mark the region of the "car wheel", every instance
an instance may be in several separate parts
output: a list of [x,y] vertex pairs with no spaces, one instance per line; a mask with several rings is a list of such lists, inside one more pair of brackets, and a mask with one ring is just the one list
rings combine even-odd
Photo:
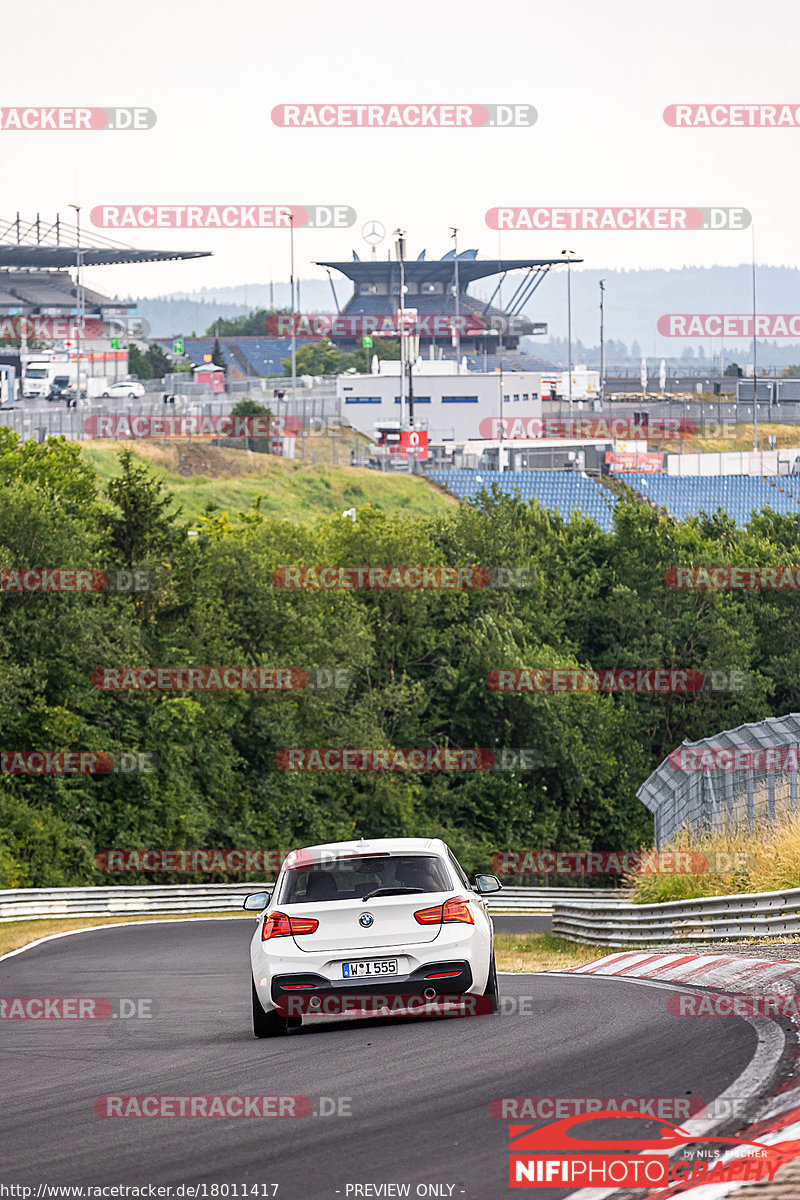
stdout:
[[101,394],[101,398],[110,398],[110,395],[108,391],[106,391]]
[[253,1032],[256,1038],[263,1038],[288,1035],[288,1023],[286,1019],[276,1012],[265,1013],[258,997],[254,982],[251,981],[252,999]]
[[132,399],[136,398],[136,394],[135,392],[131,392],[129,393],[128,394],[128,399]]
[[493,954],[491,961],[489,977],[483,994],[491,999],[492,1005],[490,1012],[496,1014],[499,1010],[499,993],[496,966],[494,955]]

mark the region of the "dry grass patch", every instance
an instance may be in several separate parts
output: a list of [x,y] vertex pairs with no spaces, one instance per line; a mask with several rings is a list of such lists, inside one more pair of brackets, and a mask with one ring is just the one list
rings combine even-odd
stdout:
[[583,945],[546,933],[519,934],[514,932],[495,932],[495,956],[498,970],[524,973],[563,969],[582,965],[600,958],[606,954],[615,952],[609,947]]

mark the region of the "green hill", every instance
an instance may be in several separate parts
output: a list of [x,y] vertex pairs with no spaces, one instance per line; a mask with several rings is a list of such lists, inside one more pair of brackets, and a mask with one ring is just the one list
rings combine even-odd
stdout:
[[[156,473],[174,493],[188,519],[223,509],[233,514],[250,509],[260,496],[263,514],[305,523],[351,508],[372,504],[387,514],[433,515],[451,508],[456,502],[423,478],[331,464],[329,443],[321,442],[315,449],[317,463],[289,460],[211,445],[170,442],[142,442],[132,444],[135,452],[150,463]],[[106,441],[81,442],[82,453],[103,481],[117,474],[117,448]]]

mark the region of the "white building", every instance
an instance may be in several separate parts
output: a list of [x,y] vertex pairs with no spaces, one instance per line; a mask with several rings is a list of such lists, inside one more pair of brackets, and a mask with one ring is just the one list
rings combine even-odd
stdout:
[[[494,436],[489,423],[494,418],[542,419],[541,374],[532,372],[498,372],[487,373],[468,371],[452,360],[431,361],[418,359],[413,369],[414,427],[428,430],[430,444],[458,442]],[[341,375],[337,381],[337,395],[341,416],[355,428],[371,438],[375,436],[376,426],[396,422],[408,423],[408,381],[401,390],[400,363],[396,360],[382,360],[377,375]]]

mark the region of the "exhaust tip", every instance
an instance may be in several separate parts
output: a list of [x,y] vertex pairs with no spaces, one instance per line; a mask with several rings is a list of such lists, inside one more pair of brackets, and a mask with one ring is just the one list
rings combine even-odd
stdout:
[[429,1000],[434,998],[436,996],[436,992],[433,987],[429,987],[424,990],[423,994],[425,998]]

